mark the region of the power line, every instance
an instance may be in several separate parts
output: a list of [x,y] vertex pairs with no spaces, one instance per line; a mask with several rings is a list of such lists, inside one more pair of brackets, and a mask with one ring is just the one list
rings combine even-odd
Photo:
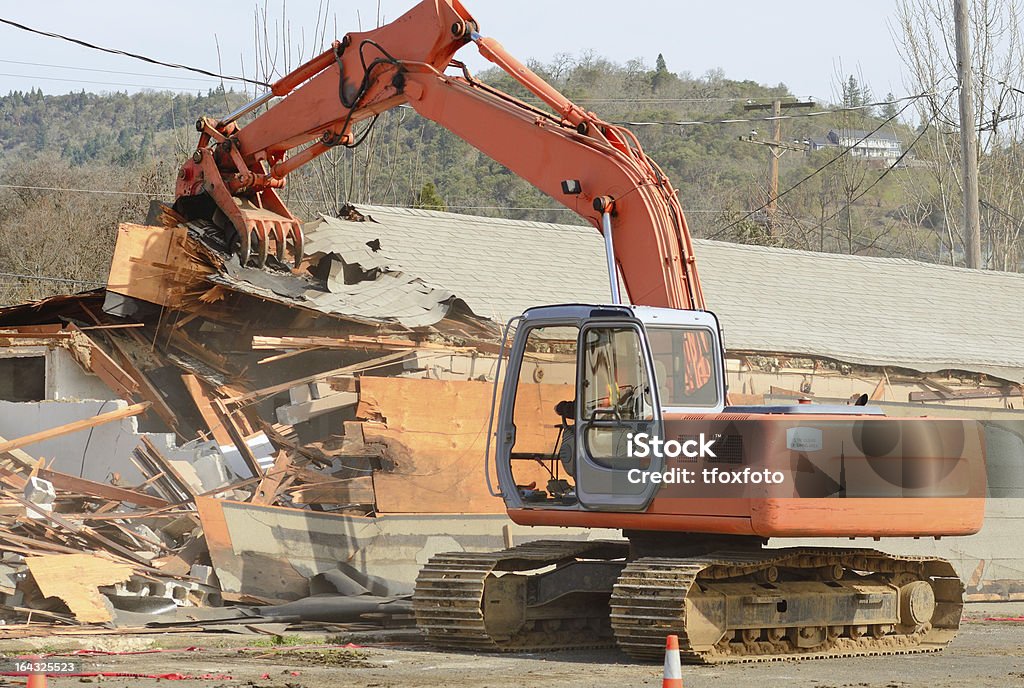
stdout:
[[[732,118],[713,120],[695,121],[625,121],[612,123],[622,126],[682,126],[713,125],[775,121],[802,118],[828,116],[836,113],[863,110],[888,105],[895,105],[905,101],[913,102],[921,98],[936,95],[933,93],[925,93],[906,97],[890,101],[883,101],[856,106],[829,109],[815,112],[787,115],[777,115],[755,118]],[[907,108],[904,106],[900,113]]]
[[[614,103],[619,102],[646,103],[699,103],[722,102],[742,102],[747,103],[766,97],[764,96],[749,96],[747,97],[724,97],[720,98],[716,97],[692,98],[659,98],[655,97],[641,98],[583,98],[573,99],[573,102],[610,102]],[[794,95],[781,98],[784,100],[791,99],[795,99]]]
[[16,273],[0,272],[0,276],[22,279],[45,281],[75,284],[90,284],[100,286],[104,286],[105,282],[99,282],[92,280],[70,279],[35,275]]
[[[119,86],[123,86],[154,89],[158,90],[174,90],[170,85],[161,85],[160,89],[151,84],[142,84],[88,80],[58,77],[50,77],[35,75],[31,75],[4,73],[0,73],[0,77],[4,77],[23,78],[35,80],[42,80],[100,85]],[[175,87],[181,90],[186,90],[186,87]]]
[[[842,158],[859,145],[868,139],[888,124],[899,117],[917,99],[935,94],[925,93],[902,99],[907,101],[904,106],[891,116],[850,146],[844,149],[835,156],[799,181],[753,210],[713,234],[710,238],[716,238],[737,225],[776,202],[803,184],[811,179]],[[948,94],[952,95],[953,89]]]
[[[851,198],[847,204],[828,217],[821,221],[822,226],[847,210],[857,201],[869,192],[889,174],[911,151],[929,129],[936,119],[938,113],[943,108],[939,108],[910,144],[896,160],[884,170],[882,174],[855,196]],[[942,106],[945,107],[948,103],[954,91],[950,92]]]
[[[61,192],[109,195],[126,195],[141,196],[153,198],[174,198],[172,194],[153,193],[117,190],[107,190],[61,187],[32,186],[26,185],[0,184],[0,188],[27,190]],[[535,207],[446,205],[446,209],[473,210],[535,211],[576,212],[570,208],[558,207]],[[721,214],[728,211],[722,209],[687,209],[685,214]],[[289,201],[303,203],[315,203],[321,200],[319,199],[285,198]],[[407,208],[410,206],[394,205],[381,205],[378,207],[393,208]],[[367,205],[378,205],[371,203]]]
[[160,66],[188,71],[219,79],[239,81],[268,88],[271,86],[264,82],[243,77],[223,75],[203,69],[175,63],[164,62],[142,55],[116,49],[99,46],[85,41],[60,34],[36,29],[5,18],[0,17],[0,22],[18,29],[42,36],[58,39],[76,44],[94,50],[127,57]]
[[115,190],[83,189],[79,188],[38,186],[5,184],[0,184],[0,188],[4,188],[24,190],[30,190],[81,193],[86,193],[108,195],[132,195],[150,197],[159,197],[170,198],[174,196],[167,194]]
[[219,83],[219,79],[201,78],[178,76],[167,76],[145,73],[116,70],[110,70],[97,68],[32,62],[2,59],[0,59],[0,63],[49,68],[101,73],[135,76],[141,76],[153,78],[179,80],[208,83],[215,82]]

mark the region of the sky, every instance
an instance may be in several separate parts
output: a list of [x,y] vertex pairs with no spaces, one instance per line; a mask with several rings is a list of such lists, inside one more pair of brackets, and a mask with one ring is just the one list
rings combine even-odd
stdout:
[[[906,96],[901,63],[891,31],[897,0],[860,0],[853,14],[849,2],[794,0],[773,4],[740,0],[714,2],[635,0],[591,0],[587,3],[540,0],[462,0],[486,35],[498,39],[518,59],[548,61],[561,52],[577,55],[589,50],[620,64],[638,57],[653,67],[658,54],[663,53],[670,71],[700,76],[713,69],[722,69],[727,78],[773,85],[785,83],[797,97],[836,102],[838,80],[853,73],[867,83],[878,100],[888,92]],[[5,1],[0,3],[0,17],[104,46],[227,74],[253,74],[255,8],[266,6],[272,28],[281,26],[282,4],[295,53],[304,42],[306,58],[315,50],[312,37],[318,16],[328,16],[328,38],[376,26],[378,11],[385,22],[395,19],[413,5],[416,0],[249,0],[173,0],[94,0],[84,14],[82,0]],[[218,84],[207,77],[108,55],[57,40],[37,36],[0,24],[0,95],[16,90],[42,89],[44,93],[134,91],[145,89],[205,90]],[[488,66],[471,45],[458,54],[477,72]]]

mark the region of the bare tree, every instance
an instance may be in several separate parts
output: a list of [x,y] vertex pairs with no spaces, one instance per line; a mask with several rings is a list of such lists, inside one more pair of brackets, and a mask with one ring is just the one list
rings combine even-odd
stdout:
[[[1021,270],[1022,239],[1019,218],[1024,217],[1024,169],[1019,149],[1024,125],[1016,110],[1022,105],[1019,88],[1024,70],[1024,49],[1019,18],[1022,7],[1019,0],[972,0],[969,7],[975,110],[973,124],[979,130],[979,183],[984,212],[982,219],[983,265],[997,269]],[[955,133],[959,127],[956,99],[946,97],[957,84],[952,0],[898,0],[896,24],[892,28],[896,43],[909,72],[909,87],[916,92],[936,94],[918,101],[918,113],[922,122],[935,124],[935,132],[921,141],[929,162],[931,185],[908,188],[923,206],[941,208],[940,235],[953,265],[964,247],[958,226],[962,212],[959,145]]]
[[[96,163],[76,168],[52,153],[28,162],[15,163],[4,170],[3,181],[23,188],[7,188],[0,195],[0,271],[17,277],[5,277],[0,292],[0,304],[36,299],[55,294],[91,289],[104,283],[108,273],[119,222],[141,222],[151,201],[173,184],[174,170],[172,165],[155,165],[147,167],[123,167]],[[75,192],[54,192],[51,187],[83,189]],[[128,193],[110,193],[111,189]]]

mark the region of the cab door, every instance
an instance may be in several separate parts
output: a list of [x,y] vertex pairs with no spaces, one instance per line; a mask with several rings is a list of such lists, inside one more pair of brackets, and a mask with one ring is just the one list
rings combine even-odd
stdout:
[[642,511],[651,500],[659,485],[649,479],[650,474],[663,471],[664,458],[656,456],[641,458],[630,456],[631,441],[637,434],[661,437],[662,428],[656,386],[652,382],[650,355],[641,326],[637,323],[618,321],[590,322],[581,329],[578,349],[576,423],[577,496],[584,508],[603,511]]

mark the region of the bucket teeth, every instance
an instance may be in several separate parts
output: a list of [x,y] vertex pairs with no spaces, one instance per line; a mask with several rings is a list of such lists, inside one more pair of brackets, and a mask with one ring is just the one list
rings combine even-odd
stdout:
[[269,247],[266,227],[261,223],[254,224],[254,230],[257,236],[257,240],[255,262],[256,267],[261,268],[265,266],[267,260]]
[[236,232],[236,237],[238,244],[238,252],[240,263],[244,268],[249,263],[251,256],[252,249],[251,244],[251,237],[249,231],[241,232]]
[[[301,224],[295,223],[286,228],[286,233],[290,235],[292,244],[294,260],[293,267],[298,268],[303,260],[304,236]],[[282,252],[281,260],[283,263],[284,257]],[[282,250],[283,252],[283,241],[282,243]]]
[[250,223],[246,232],[237,234],[239,259],[242,265],[260,268],[264,267],[272,249],[278,261],[286,263],[289,243],[292,249],[292,266],[297,268],[301,264],[303,257],[304,236],[300,224],[296,222],[256,221]]

